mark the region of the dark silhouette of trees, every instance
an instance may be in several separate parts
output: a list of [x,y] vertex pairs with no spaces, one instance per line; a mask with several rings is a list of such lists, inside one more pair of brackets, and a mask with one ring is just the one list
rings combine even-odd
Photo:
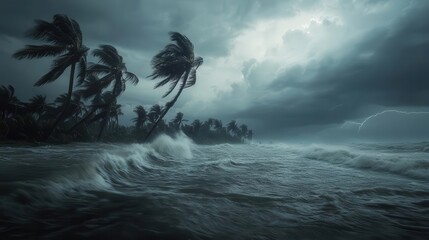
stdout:
[[69,18],[65,15],[56,14],[53,18],[53,22],[48,22],[41,20],[36,20],[36,25],[27,32],[29,37],[49,43],[45,45],[28,45],[24,48],[16,52],[13,56],[18,59],[29,59],[47,57],[57,57],[54,61],[51,70],[40,78],[34,85],[39,86],[52,82],[59,78],[68,67],[70,67],[70,72],[69,83],[66,101],[61,112],[54,122],[51,129],[47,134],[46,138],[48,138],[67,114],[71,99],[74,85],[74,77],[76,64],[79,64],[80,75],[83,76],[86,69],[86,56],[89,49],[83,45],[82,38],[82,33],[79,24],[74,20]]
[[10,117],[10,115],[17,112],[19,107],[20,107],[20,103],[16,96],[13,94],[15,94],[15,90],[13,86],[9,85],[8,87],[4,86],[0,86],[0,107],[1,119],[5,119],[9,117]]
[[227,127],[227,131],[230,133],[231,133],[235,136],[237,136],[239,133],[239,129],[237,124],[235,120],[232,120],[232,121],[228,123]]
[[[100,45],[100,48],[93,51],[93,55],[99,59],[99,63],[90,63],[85,73],[89,76],[87,80],[82,81],[82,85],[86,87],[85,89],[81,90],[81,94],[86,98],[94,97],[96,100],[99,99],[103,90],[110,87],[110,94],[104,96],[110,96],[110,99],[104,99],[104,111],[112,111],[112,113],[106,112],[105,113],[101,122],[100,129],[97,139],[100,139],[103,132],[108,122],[111,114],[115,114],[115,109],[117,98],[126,90],[126,82],[130,82],[135,86],[139,81],[138,77],[134,74],[128,71],[122,57],[112,45]],[[95,105],[87,116],[70,129],[71,132],[78,126],[87,120],[100,106]]]
[[[79,141],[92,141],[99,133],[99,127],[107,120],[103,141],[109,141],[132,142],[141,140],[159,117],[162,112],[162,108],[156,104],[150,108],[149,112],[141,105],[135,107],[134,112],[137,116],[133,119],[135,126],[126,127],[119,125],[118,116],[122,115],[121,105],[116,102],[116,98],[112,98],[112,91],[97,91],[84,93],[90,86],[74,93],[63,125],[69,125],[80,121],[85,118],[88,125],[71,133],[65,134],[57,133],[53,136],[56,142]],[[1,113],[6,112],[5,117],[0,119],[0,140],[12,140],[41,141],[51,126],[48,122],[56,113],[62,109],[67,100],[67,94],[62,94],[55,99],[53,103],[48,103],[44,95],[36,95],[27,102],[22,102],[14,96],[14,91],[13,87],[0,86],[0,99],[7,99],[11,101],[2,101],[0,105]],[[195,119],[191,124],[187,124],[183,113],[178,112],[168,125],[162,119],[157,128],[157,133],[173,135],[181,131],[197,143],[205,144],[228,143],[241,143],[252,139],[254,133],[244,124],[238,125],[236,121],[231,121],[228,125],[228,129],[222,125],[222,121],[215,118],[210,118],[205,121]],[[99,81],[98,77],[88,77],[81,86],[89,86],[94,82]],[[84,96],[90,97],[90,106],[85,105]],[[237,127],[238,130],[228,130]]]
[[115,115],[117,120],[116,99],[125,91],[126,87],[125,83],[128,81],[135,85],[139,82],[138,78],[134,73],[128,72],[122,57],[113,46],[109,45],[100,45],[100,48],[93,51],[93,55],[99,58],[99,63],[93,63],[89,66],[87,71],[89,75],[95,75],[100,77],[98,82],[101,86],[105,87],[112,86],[111,95],[111,99],[107,100],[107,102],[110,106],[107,107],[107,110],[112,112],[106,114],[101,124],[100,131],[97,138],[99,140],[108,121],[111,114]]
[[32,113],[36,120],[39,120],[45,117],[45,114],[54,112],[53,111],[52,104],[47,103],[46,100],[46,96],[44,95],[36,95],[29,100],[29,103],[26,104],[26,108],[28,112]]
[[148,118],[152,125],[153,127],[156,123],[157,119],[159,119],[159,118],[162,113],[162,108],[157,104],[156,104],[151,107],[151,108],[148,115]]
[[170,39],[174,42],[167,45],[163,50],[153,57],[152,61],[153,73],[149,76],[153,79],[162,78],[155,86],[155,89],[170,83],[170,89],[162,96],[164,97],[168,96],[176,87],[179,83],[179,89],[174,98],[166,104],[160,116],[150,130],[145,139],[146,141],[148,139],[159,123],[175,103],[182,92],[184,88],[193,86],[196,82],[196,71],[203,62],[202,57],[195,57],[194,52],[194,47],[191,41],[185,36],[177,32],[170,32]]
[[[173,135],[181,131],[198,143],[221,143],[225,142],[238,143],[252,139],[253,133],[244,123],[238,127],[237,121],[231,121],[225,128],[220,120],[211,117],[205,121],[196,119],[188,125],[183,113],[179,112],[168,123],[163,119],[167,113],[176,102],[184,89],[193,86],[196,82],[196,71],[203,62],[203,58],[194,56],[194,47],[191,41],[185,36],[176,32],[170,32],[171,43],[167,44],[152,60],[153,73],[147,77],[158,80],[154,88],[169,84],[169,89],[162,97],[170,95],[178,87],[177,94],[163,107],[157,104],[153,105],[148,111],[141,105],[135,107],[134,112],[136,116],[133,120],[134,126],[127,127],[119,125],[119,117],[122,113],[121,106],[118,102],[118,97],[125,91],[127,81],[135,85],[140,81],[136,75],[128,71],[122,57],[112,45],[101,45],[91,53],[99,62],[87,64],[86,57],[89,49],[82,44],[82,34],[79,24],[74,20],[64,15],[53,15],[52,23],[37,19],[35,26],[28,32],[28,36],[46,43],[41,45],[27,45],[12,56],[18,59],[29,59],[47,57],[55,57],[51,69],[33,85],[40,86],[55,81],[63,74],[66,69],[70,68],[70,73],[67,92],[58,96],[52,103],[48,103],[45,95],[35,95],[26,102],[21,102],[15,95],[15,89],[11,86],[0,86],[0,140],[50,141],[55,142],[104,140],[105,141],[124,141],[129,142],[146,140],[155,133]],[[78,72],[75,84],[75,71],[77,67]],[[78,89],[73,92],[75,85]]]
[[135,127],[138,129],[142,128],[145,124],[145,123],[148,118],[147,112],[146,111],[143,106],[139,105],[138,107],[137,105],[133,111],[137,114],[137,117],[133,118],[133,122],[135,123]]
[[178,112],[175,117],[170,123],[171,127],[176,130],[180,130],[182,127],[182,123],[188,120],[183,119],[184,115],[182,112]]

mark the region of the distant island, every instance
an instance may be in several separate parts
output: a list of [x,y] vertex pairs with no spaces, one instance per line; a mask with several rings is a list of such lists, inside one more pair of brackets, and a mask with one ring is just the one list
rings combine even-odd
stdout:
[[124,126],[119,124],[118,116],[123,114],[117,100],[126,89],[127,84],[137,85],[140,79],[133,73],[128,71],[122,57],[112,45],[102,45],[92,51],[92,55],[99,60],[95,63],[87,63],[87,55],[90,49],[83,45],[82,34],[78,23],[65,15],[56,14],[51,22],[36,19],[35,26],[28,31],[27,35],[36,40],[46,42],[46,45],[27,45],[12,56],[17,59],[30,59],[46,57],[54,57],[51,69],[36,82],[34,86],[41,86],[57,80],[69,68],[70,72],[67,92],[58,96],[53,103],[48,103],[45,95],[37,95],[25,102],[17,99],[14,86],[0,85],[0,141],[6,142],[11,141],[62,143],[81,141],[130,142],[145,142],[160,134],[173,135],[181,131],[197,143],[204,144],[229,143],[241,143],[252,139],[253,131],[244,124],[239,125],[234,119],[224,127],[221,120],[210,118],[204,121],[196,120],[190,123],[184,118],[184,114],[180,112],[169,122],[164,120],[165,115],[174,105],[184,89],[193,86],[197,81],[196,72],[199,66],[203,64],[203,58],[195,56],[192,42],[185,36],[177,32],[170,32],[171,43],[165,46],[152,60],[153,73],[147,77],[157,81],[155,88],[169,85],[169,90],[162,96],[165,97],[178,88],[176,95],[163,107],[156,104],[147,109],[140,105],[135,108],[134,126]]

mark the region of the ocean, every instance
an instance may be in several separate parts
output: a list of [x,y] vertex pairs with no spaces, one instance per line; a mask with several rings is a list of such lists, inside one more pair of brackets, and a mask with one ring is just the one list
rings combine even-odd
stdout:
[[119,144],[85,143],[32,147],[22,147],[0,146],[0,239],[353,239],[426,239],[429,235],[429,143],[365,144],[361,143],[340,145],[328,144],[243,144],[197,145],[183,135],[172,137],[162,135],[149,144]]

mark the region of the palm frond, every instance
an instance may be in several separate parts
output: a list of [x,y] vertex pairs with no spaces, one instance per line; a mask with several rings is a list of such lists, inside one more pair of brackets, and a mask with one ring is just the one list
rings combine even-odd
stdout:
[[190,73],[188,79],[187,78],[185,88],[191,87],[191,86],[195,85],[197,79],[196,76],[196,70],[197,69],[193,68]]
[[80,47],[81,45],[81,39],[79,39],[73,26],[73,23],[71,19],[67,16],[63,14],[55,14],[53,18],[53,23],[64,35],[64,39],[66,39],[69,44],[70,45]]
[[111,74],[108,74],[104,76],[99,79],[99,83],[98,84],[104,87],[103,88],[103,89],[108,87],[108,86],[112,84],[113,80],[115,80],[115,75]]
[[89,121],[89,123],[92,123],[104,118],[107,117],[108,113],[106,110],[102,110],[101,112],[97,114],[92,118]]
[[46,103],[46,95],[38,94],[40,95],[36,95],[34,96],[30,99],[30,103],[37,105],[44,104]]
[[45,41],[51,43],[58,45],[69,45],[70,43],[64,32],[61,31],[55,24],[51,23],[41,20],[35,20],[36,25],[32,28],[26,32],[26,35],[32,38]]
[[169,89],[166,93],[164,93],[162,97],[163,97],[163,98],[167,96],[174,90],[177,85],[179,81],[180,80],[176,80],[176,81],[171,82]]
[[57,45],[37,45],[39,46],[33,45],[26,45],[24,49],[19,50],[13,54],[13,57],[19,59],[19,60],[27,58],[29,59],[46,57],[47,56],[55,56],[63,53],[68,50],[63,46]]
[[68,94],[66,93],[64,93],[60,95],[54,100],[55,103],[60,104],[65,104],[66,100],[67,102],[67,98]]
[[201,64],[202,66],[203,62],[204,62],[202,57],[198,57],[194,60],[193,65],[193,67],[196,69],[198,69]]
[[111,67],[117,67],[121,62],[122,64],[122,57],[118,54],[116,49],[112,46],[108,45],[100,45],[100,48],[98,49],[93,50],[93,56],[97,57],[101,63],[105,64]]
[[73,63],[74,57],[73,55],[69,54],[65,54],[54,60],[54,62],[50,71],[41,77],[34,85],[36,86],[40,86],[53,81],[60,77],[67,67],[71,65]]
[[74,35],[76,36],[76,40],[78,40],[77,45],[77,46],[81,46],[82,44],[82,32],[79,25],[74,19],[70,19],[71,21],[71,25],[73,29]]
[[84,89],[79,90],[80,93],[82,97],[86,100],[92,97],[94,97],[102,92],[103,89],[107,88],[110,83],[111,82],[105,81],[104,82],[97,79],[95,80],[89,80],[87,79],[84,83],[83,85]]
[[169,34],[172,41],[176,42],[177,45],[182,49],[183,49],[183,54],[190,59],[194,59],[193,58],[194,47],[192,43],[186,36],[181,34],[177,32],[170,32]]
[[87,68],[87,74],[94,75],[107,74],[111,74],[113,69],[108,66],[102,64],[96,63],[90,63]]
[[133,85],[137,85],[139,81],[138,77],[134,74],[130,72],[124,72],[125,78],[125,80],[130,81]]
[[165,78],[159,82],[159,83],[155,85],[155,88],[157,88],[164,85],[169,82],[173,82],[181,80],[180,79],[183,75],[186,69],[186,68],[183,64],[183,60],[169,61],[169,59],[165,59],[165,62],[161,62],[158,64],[154,66],[154,70],[152,74],[149,76],[153,79],[159,78],[160,77]]
[[81,58],[79,62],[78,83],[78,85],[82,85],[85,80],[86,74],[87,65],[87,61],[86,56],[85,56]]

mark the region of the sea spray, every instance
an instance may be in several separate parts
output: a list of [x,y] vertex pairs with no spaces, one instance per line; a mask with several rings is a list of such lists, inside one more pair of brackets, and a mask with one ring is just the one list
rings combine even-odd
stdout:
[[333,147],[316,147],[314,146],[310,148],[306,148],[303,154],[307,159],[318,160],[347,167],[383,172],[392,173],[415,178],[429,180],[429,160],[426,158],[410,158],[407,154],[403,155],[395,153],[381,152],[365,152],[357,150],[352,150],[351,148],[343,147],[335,150]]
[[173,137],[163,134],[157,137],[153,142],[148,145],[158,153],[165,156],[176,157],[190,159],[193,157],[192,151],[195,147],[193,142],[184,133],[180,132]]
[[252,145],[240,144],[196,145],[181,136],[161,136],[153,142],[146,144],[74,144],[27,150],[22,148],[0,149],[0,212],[0,239],[141,239],[364,239],[426,239],[429,233],[427,212],[428,208],[429,188],[428,179],[422,176],[428,172],[426,144],[395,146],[329,145],[277,144]]
[[109,149],[93,155],[90,160],[74,167],[67,172],[51,179],[47,183],[55,196],[57,197],[79,191],[98,190],[115,191],[115,187],[122,186],[132,186],[131,179],[138,178],[139,175],[148,174],[148,171],[167,165],[159,161],[168,161],[168,159],[192,159],[192,151],[195,147],[191,140],[182,133],[178,133],[173,137],[164,134],[157,137],[152,143],[144,144],[135,144],[112,147],[108,146]]

